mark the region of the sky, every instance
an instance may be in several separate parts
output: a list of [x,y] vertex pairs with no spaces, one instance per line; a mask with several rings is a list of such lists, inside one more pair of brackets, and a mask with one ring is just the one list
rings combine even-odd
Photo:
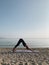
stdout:
[[0,0],[0,37],[5,37],[10,38],[11,37],[16,38],[14,37],[18,38],[17,37],[21,38],[25,37],[26,38],[49,38],[49,0]]

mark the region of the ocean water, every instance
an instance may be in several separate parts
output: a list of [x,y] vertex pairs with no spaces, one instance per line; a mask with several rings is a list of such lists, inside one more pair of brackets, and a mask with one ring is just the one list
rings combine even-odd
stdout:
[[[49,48],[49,38],[24,38],[24,40],[29,47],[32,48]],[[19,39],[17,38],[0,38],[0,48],[13,48],[17,43]],[[22,42],[18,47],[21,48],[23,48]]]

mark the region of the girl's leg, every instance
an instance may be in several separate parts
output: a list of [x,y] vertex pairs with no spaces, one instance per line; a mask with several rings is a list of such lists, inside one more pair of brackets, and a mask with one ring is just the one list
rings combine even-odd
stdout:
[[21,41],[21,39],[20,39],[13,49],[13,53],[14,52],[16,47],[20,45]]

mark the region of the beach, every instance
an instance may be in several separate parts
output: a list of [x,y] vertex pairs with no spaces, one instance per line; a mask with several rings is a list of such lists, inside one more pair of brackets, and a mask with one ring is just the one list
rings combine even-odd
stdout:
[[[32,52],[17,52],[13,53],[12,50],[12,48],[0,48],[0,65],[49,65],[49,48],[32,48]],[[23,48],[18,48],[15,50],[21,50],[19,49],[24,50],[26,49]]]

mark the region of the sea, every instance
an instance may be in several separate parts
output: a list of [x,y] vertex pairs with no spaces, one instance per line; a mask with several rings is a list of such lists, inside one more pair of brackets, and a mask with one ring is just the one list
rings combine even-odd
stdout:
[[[25,38],[23,39],[30,48],[49,48],[49,38]],[[16,45],[19,40],[19,38],[0,38],[0,48],[12,48]],[[22,43],[17,47],[22,48],[24,48],[22,44]]]

